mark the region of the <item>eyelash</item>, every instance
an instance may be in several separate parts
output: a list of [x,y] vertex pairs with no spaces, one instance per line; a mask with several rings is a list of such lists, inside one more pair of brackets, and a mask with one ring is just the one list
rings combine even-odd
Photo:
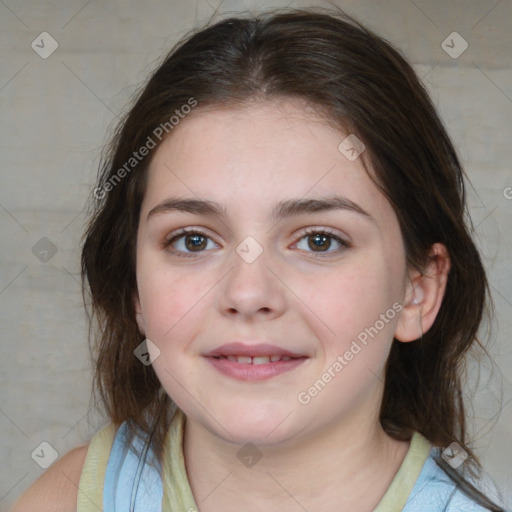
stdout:
[[[300,236],[299,240],[293,245],[296,245],[304,238],[315,235],[324,235],[334,240],[340,244],[340,248],[333,251],[319,252],[309,251],[313,257],[318,257],[323,258],[338,254],[343,251],[351,248],[351,244],[341,238],[328,229],[324,228],[323,229],[307,228]],[[193,228],[183,228],[181,229],[165,239],[162,244],[162,248],[165,249],[169,247],[178,240],[189,234],[196,234],[211,240],[211,238],[205,233],[200,230]],[[199,254],[206,251],[202,251],[185,253],[181,251],[172,250],[171,252],[176,254],[181,257],[195,257],[195,254]]]

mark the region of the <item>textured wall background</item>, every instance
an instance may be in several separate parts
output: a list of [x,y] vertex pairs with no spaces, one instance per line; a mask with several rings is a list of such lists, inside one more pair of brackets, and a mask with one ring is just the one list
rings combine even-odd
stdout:
[[[5,510],[42,473],[54,450],[60,455],[88,440],[107,420],[90,409],[91,376],[85,318],[82,308],[79,280],[79,241],[83,228],[85,199],[94,182],[101,146],[132,93],[171,45],[190,29],[207,21],[219,4],[219,0],[124,1],[70,0],[66,2],[17,0],[0,0],[0,106],[1,110],[0,145],[2,153],[0,203],[0,228],[1,232],[0,309],[1,320],[0,371],[0,510]],[[475,404],[471,415],[473,443],[485,467],[503,493],[509,508],[512,503],[512,356],[510,334],[512,311],[511,231],[512,225],[512,174],[510,169],[512,128],[512,0],[390,0],[378,2],[367,0],[340,0],[335,3],[357,17],[400,48],[424,80],[460,152],[473,186],[468,189],[473,219],[488,270],[496,305],[497,321],[492,327],[491,353],[498,365],[484,365],[468,391]],[[246,9],[259,10],[271,7],[305,7],[309,2],[222,1],[218,13],[220,17]],[[324,1],[311,4],[329,6]]]

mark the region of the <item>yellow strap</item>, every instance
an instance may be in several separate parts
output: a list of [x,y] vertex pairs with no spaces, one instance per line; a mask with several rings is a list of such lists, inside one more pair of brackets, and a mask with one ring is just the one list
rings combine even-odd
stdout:
[[415,431],[412,436],[408,451],[401,465],[390,486],[381,500],[373,512],[397,512],[402,510],[405,505],[420,474],[424,464],[428,457],[432,445],[423,435]]
[[106,468],[116,431],[114,424],[110,423],[97,432],[91,440],[80,478],[77,501],[77,512],[103,512],[103,490]]
[[184,430],[185,416],[181,409],[177,408],[171,422],[169,430],[166,437],[162,469],[163,473],[163,489],[162,512],[173,512],[177,511],[190,512],[197,512],[198,508],[193,496],[187,476],[184,459],[183,450],[183,434]]

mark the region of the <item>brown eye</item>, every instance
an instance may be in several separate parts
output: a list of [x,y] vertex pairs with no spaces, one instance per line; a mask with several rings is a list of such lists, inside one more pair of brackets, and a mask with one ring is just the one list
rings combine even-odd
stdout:
[[322,249],[329,249],[331,245],[331,241],[332,237],[322,234],[309,235],[308,238],[309,240],[308,245],[313,251],[321,250],[323,253]]
[[205,248],[207,244],[206,241],[206,237],[199,234],[188,234],[184,235],[185,245],[187,249],[193,252],[195,251],[199,251]]
[[[321,255],[325,254],[330,255],[336,254],[350,247],[349,243],[334,234],[324,230],[310,230],[305,232],[297,245],[297,248],[304,250],[308,252],[313,252]],[[301,246],[302,240],[306,239],[307,241],[306,247]],[[334,243],[334,249],[330,250]]]
[[192,253],[199,253],[204,252],[204,250],[208,248],[208,242],[211,241],[215,247],[216,246],[206,234],[196,230],[182,230],[182,231],[165,240],[164,245],[163,243],[164,248],[173,247],[171,252],[186,256]]

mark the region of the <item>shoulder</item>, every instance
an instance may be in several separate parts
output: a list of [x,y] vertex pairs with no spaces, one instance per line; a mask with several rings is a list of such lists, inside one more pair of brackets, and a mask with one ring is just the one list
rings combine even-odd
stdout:
[[461,489],[467,487],[467,481],[462,480],[460,476],[454,475],[450,476],[447,472],[440,467],[436,461],[439,457],[439,448],[432,448],[406,504],[403,512],[423,512],[427,511],[458,512],[489,512],[491,509],[479,504],[476,499],[471,497]]
[[33,483],[14,505],[10,512],[75,512],[77,507],[78,487],[83,466],[87,455],[89,443],[72,449],[59,459]]
[[99,429],[88,443],[79,446],[71,450],[61,457],[26,490],[14,505],[10,512],[76,512],[83,493],[78,494],[78,489],[88,492],[88,496],[95,497],[103,491],[97,484],[102,480],[115,436],[118,429],[112,422]]

